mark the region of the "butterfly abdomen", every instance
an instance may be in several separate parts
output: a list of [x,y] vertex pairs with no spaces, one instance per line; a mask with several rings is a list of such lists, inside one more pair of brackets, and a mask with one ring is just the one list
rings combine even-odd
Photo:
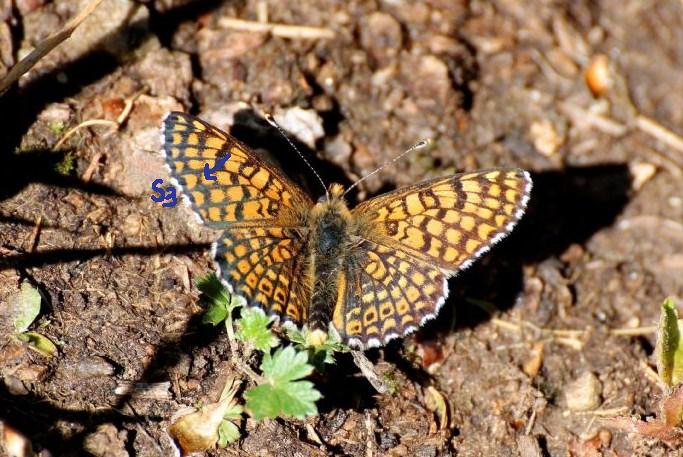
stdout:
[[314,278],[314,283],[308,315],[308,327],[313,330],[319,329],[326,332],[332,315],[337,296],[339,272],[348,253],[349,237],[350,214],[344,203],[335,199],[331,202],[326,201],[317,204],[311,212],[310,228],[311,237],[309,241],[312,271]]

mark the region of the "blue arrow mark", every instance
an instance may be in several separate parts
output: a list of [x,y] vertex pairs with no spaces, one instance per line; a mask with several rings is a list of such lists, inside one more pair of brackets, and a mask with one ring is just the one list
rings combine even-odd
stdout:
[[231,156],[231,155],[228,151],[224,156],[219,158],[215,163],[214,167],[210,167],[208,163],[205,164],[203,172],[204,174],[204,179],[214,181],[218,179],[215,175],[216,172],[223,168],[224,165]]

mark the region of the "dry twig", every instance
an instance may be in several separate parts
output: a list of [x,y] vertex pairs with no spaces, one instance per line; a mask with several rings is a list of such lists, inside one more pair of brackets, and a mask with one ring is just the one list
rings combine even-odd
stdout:
[[102,0],[92,0],[82,11],[64,25],[62,29],[48,37],[36,46],[30,53],[14,66],[0,82],[0,95],[4,94],[9,88],[13,84],[24,74],[28,71],[43,57],[61,43],[70,37],[77,27],[95,10]]
[[332,39],[335,35],[334,31],[328,28],[305,26],[288,25],[284,24],[255,22],[235,18],[223,17],[218,20],[218,25],[224,28],[249,32],[256,32],[269,33],[275,36],[292,39]]

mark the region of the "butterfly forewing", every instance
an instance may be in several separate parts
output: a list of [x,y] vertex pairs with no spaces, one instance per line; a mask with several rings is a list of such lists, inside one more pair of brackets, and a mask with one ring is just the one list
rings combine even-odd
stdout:
[[466,266],[510,232],[523,213],[531,187],[531,181],[526,171],[515,169],[497,169],[464,174],[432,180],[384,194],[360,204],[352,211],[366,229],[361,236],[382,245],[402,251],[412,256],[437,265],[451,275]]
[[[182,187],[193,208],[207,225],[223,229],[227,225],[259,225],[268,220],[271,225],[297,226],[302,224],[303,210],[310,208],[312,203],[309,197],[275,168],[268,165],[230,135],[198,119],[183,113],[171,112],[165,119],[163,124],[164,148],[167,163],[173,176]],[[221,169],[214,173],[215,180],[207,179],[203,169],[207,165],[212,168],[216,165],[216,160],[229,152],[230,156]]]

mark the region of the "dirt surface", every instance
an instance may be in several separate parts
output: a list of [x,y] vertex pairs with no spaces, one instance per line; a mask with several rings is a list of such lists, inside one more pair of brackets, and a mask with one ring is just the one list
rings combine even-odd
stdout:
[[[208,455],[279,456],[672,456],[683,452],[663,442],[610,428],[610,416],[653,417],[663,392],[652,372],[654,332],[639,328],[656,324],[662,299],[668,295],[683,305],[683,152],[673,139],[683,133],[683,6],[680,1],[517,2],[511,1],[250,1],[105,0],[73,37],[44,59],[0,100],[0,307],[26,278],[45,296],[37,327],[58,346],[59,355],[48,359],[5,335],[0,342],[0,417],[52,455],[172,455],[175,451],[165,429],[179,409],[216,400],[228,376],[236,375],[224,329],[203,326],[194,279],[212,270],[208,246],[216,234],[196,225],[183,207],[167,209],[151,201],[150,182],[165,176],[158,151],[160,118],[170,110],[185,110],[231,132],[278,163],[316,197],[321,191],[293,150],[256,113],[271,112],[290,130],[325,181],[349,184],[422,138],[434,138],[435,149],[416,152],[362,183],[354,201],[430,177],[495,166],[516,166],[531,170],[536,186],[521,226],[488,256],[450,282],[451,294],[441,315],[415,336],[367,354],[399,386],[393,394],[377,394],[347,357],[313,380],[324,395],[318,416],[304,420],[243,421],[241,441]],[[0,76],[27,51],[73,16],[86,1],[0,0]],[[230,29],[226,18],[259,21],[320,28],[309,39]],[[443,395],[450,408],[449,421],[440,420],[431,407],[435,390]],[[80,129],[55,148],[71,127],[92,119],[115,121]],[[592,93],[583,75],[592,68]],[[625,327],[634,335],[614,334]],[[651,129],[652,122],[669,131]]]

